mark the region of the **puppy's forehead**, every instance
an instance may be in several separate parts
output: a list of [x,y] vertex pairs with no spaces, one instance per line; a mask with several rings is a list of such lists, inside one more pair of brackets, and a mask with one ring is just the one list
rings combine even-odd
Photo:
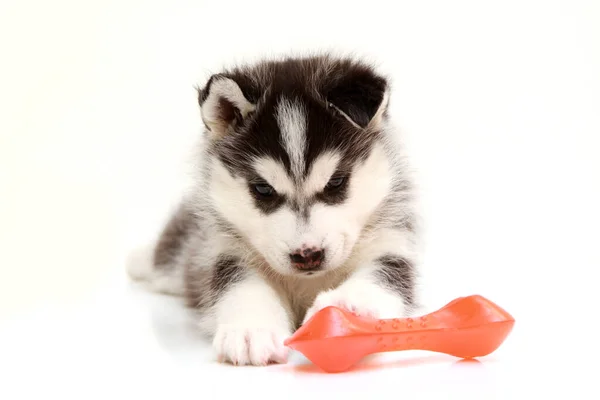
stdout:
[[283,164],[273,159],[264,159],[255,165],[257,172],[282,190],[290,193],[294,191],[310,195],[321,190],[336,171],[341,158],[339,151],[335,151],[335,125],[324,111],[310,102],[298,96],[294,97],[280,96],[275,103],[274,112],[280,136],[280,141],[289,161],[289,167],[287,171],[287,177],[283,178],[286,171]]
[[[297,185],[308,179],[310,174],[323,171],[322,167],[316,168],[312,165],[320,159],[331,158],[331,154],[336,154],[336,165],[346,168],[354,164],[358,159],[367,155],[375,137],[367,132],[358,130],[336,115],[324,105],[310,96],[295,91],[291,93],[282,92],[273,94],[265,98],[251,121],[239,133],[223,139],[217,150],[221,159],[236,174],[248,177],[260,172],[256,170],[256,160],[269,159],[285,170],[289,178]],[[265,165],[260,170],[265,173]]]
[[280,142],[286,154],[282,159],[288,159],[290,176],[298,182],[306,180],[311,173],[317,172],[313,166],[319,159],[332,159],[332,152],[340,155],[336,159],[336,163],[340,162],[341,153],[351,146],[351,141],[356,138],[348,133],[349,128],[345,121],[335,117],[324,105],[311,97],[298,95],[292,96],[281,95],[276,102],[273,112],[276,118]]

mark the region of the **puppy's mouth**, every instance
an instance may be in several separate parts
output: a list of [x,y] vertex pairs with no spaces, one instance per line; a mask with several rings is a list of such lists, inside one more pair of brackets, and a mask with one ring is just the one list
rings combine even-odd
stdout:
[[318,268],[309,270],[295,270],[295,274],[300,276],[307,277],[313,277],[321,275],[325,272],[325,268],[321,267]]
[[314,263],[316,264],[296,263],[292,262],[291,267],[294,275],[299,276],[304,276],[309,277],[319,275],[325,271],[326,267],[324,262]]

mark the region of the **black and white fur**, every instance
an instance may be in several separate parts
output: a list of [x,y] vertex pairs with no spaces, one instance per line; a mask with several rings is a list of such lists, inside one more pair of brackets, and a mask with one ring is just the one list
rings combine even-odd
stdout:
[[[322,55],[267,61],[223,71],[213,76],[198,93],[206,136],[200,148],[198,172],[193,190],[183,201],[155,244],[149,264],[131,262],[129,268],[130,276],[149,285],[156,291],[183,295],[199,315],[199,327],[213,338],[214,349],[222,359],[238,364],[264,365],[270,362],[285,362],[287,354],[283,342],[301,324],[324,306],[335,305],[362,315],[389,318],[407,315],[415,304],[416,233],[412,186],[400,141],[388,118],[389,82],[368,64],[349,58]],[[319,254],[318,261],[302,264],[302,254]]]

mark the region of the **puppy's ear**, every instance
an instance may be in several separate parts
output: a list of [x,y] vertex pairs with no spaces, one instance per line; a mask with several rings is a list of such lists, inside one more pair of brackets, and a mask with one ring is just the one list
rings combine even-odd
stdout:
[[358,128],[376,127],[380,124],[387,107],[388,99],[388,84],[385,78],[377,75],[370,70],[365,68],[346,74],[327,89],[325,94],[330,106],[334,108]]
[[201,109],[202,120],[211,134],[212,138],[219,138],[224,136],[245,120],[255,109],[255,104],[249,101],[238,84],[232,79],[223,75],[218,74],[212,76],[204,87],[198,91],[198,99]]

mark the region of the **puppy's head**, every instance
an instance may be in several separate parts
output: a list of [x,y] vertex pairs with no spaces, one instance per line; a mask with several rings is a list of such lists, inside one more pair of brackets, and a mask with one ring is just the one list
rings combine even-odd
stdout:
[[366,66],[346,60],[339,61],[312,59],[273,63],[213,76],[200,92],[201,113],[209,135],[210,167],[208,195],[216,211],[263,256],[271,268],[282,274],[308,276],[339,267],[349,256],[360,234],[371,215],[389,192],[391,181],[389,162],[379,139],[384,122],[388,95],[387,81]]

